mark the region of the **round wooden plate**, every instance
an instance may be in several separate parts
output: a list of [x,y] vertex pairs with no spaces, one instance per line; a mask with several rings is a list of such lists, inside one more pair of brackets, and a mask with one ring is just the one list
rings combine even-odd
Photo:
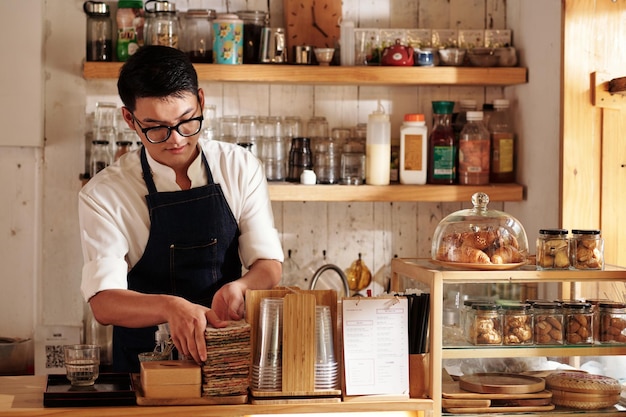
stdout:
[[544,379],[536,377],[518,374],[500,373],[476,373],[478,374],[464,375],[459,378],[459,387],[470,392],[481,393],[531,393],[543,391],[545,387],[545,383]]
[[518,268],[527,264],[527,262],[512,263],[502,264],[485,264],[473,263],[453,262],[436,260],[432,260],[433,263],[448,267],[460,269],[483,270],[510,270]]

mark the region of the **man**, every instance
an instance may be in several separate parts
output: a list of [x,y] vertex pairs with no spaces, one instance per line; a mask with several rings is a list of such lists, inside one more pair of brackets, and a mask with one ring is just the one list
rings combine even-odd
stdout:
[[[173,342],[180,353],[202,363],[207,357],[204,331],[207,326],[224,327],[227,320],[243,319],[244,296],[246,289],[269,289],[280,281],[283,253],[273,219],[264,171],[254,155],[239,146],[215,141],[198,144],[203,121],[204,91],[198,87],[197,74],[185,54],[177,49],[161,46],[146,46],[137,51],[121,68],[117,89],[123,104],[122,115],[129,127],[136,131],[143,145],[139,150],[124,155],[116,163],[94,176],[79,194],[79,216],[84,262],[81,289],[99,323],[113,325],[113,370],[133,373],[139,370],[138,353],[155,349],[154,334],[157,324],[168,323]],[[242,276],[242,262],[248,271]]]

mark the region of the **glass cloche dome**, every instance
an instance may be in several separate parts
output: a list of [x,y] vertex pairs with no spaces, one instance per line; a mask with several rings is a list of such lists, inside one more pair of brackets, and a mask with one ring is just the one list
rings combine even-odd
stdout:
[[436,229],[432,241],[431,256],[433,260],[444,263],[455,264],[487,269],[492,268],[499,268],[516,267],[526,262],[528,254],[528,244],[526,232],[520,222],[512,216],[504,212],[495,210],[488,210],[489,196],[484,193],[475,193],[472,197],[473,208],[457,211],[447,216],[441,220]]

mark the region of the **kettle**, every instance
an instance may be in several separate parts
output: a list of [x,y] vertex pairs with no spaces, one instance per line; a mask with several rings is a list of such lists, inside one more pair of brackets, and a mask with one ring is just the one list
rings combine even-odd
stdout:
[[381,59],[381,65],[390,66],[414,66],[414,52],[413,48],[408,46],[402,45],[400,39],[396,39],[395,44],[384,48]]

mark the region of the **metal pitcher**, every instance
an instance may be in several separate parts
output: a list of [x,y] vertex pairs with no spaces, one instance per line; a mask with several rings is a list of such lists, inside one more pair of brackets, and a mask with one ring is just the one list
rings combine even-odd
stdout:
[[264,27],[261,32],[261,36],[259,54],[259,63],[287,63],[287,54],[285,34],[285,29],[280,27]]

